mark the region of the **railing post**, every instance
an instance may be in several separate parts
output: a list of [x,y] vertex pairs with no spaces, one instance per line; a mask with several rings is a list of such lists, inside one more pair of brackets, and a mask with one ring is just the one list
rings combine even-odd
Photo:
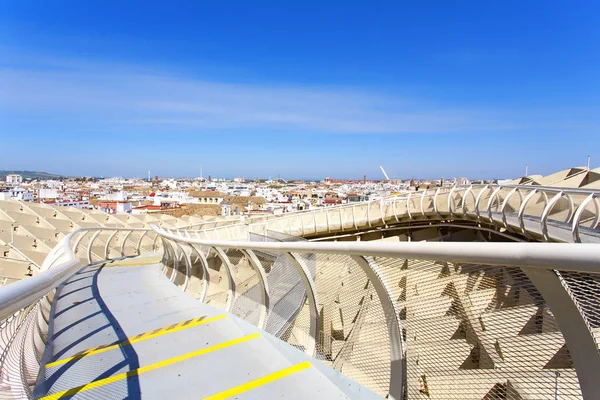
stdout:
[[157,247],[156,244],[160,236],[158,233],[157,233],[155,238],[153,242],[151,250],[154,252]]
[[387,327],[390,347],[390,373],[389,394],[388,399],[400,400],[403,399],[405,380],[403,342],[401,323],[398,310],[396,304],[391,295],[391,291],[386,282],[376,263],[372,258],[368,258],[361,256],[351,256],[352,258],[364,272],[374,288],[381,303]]
[[548,228],[547,223],[549,215],[552,210],[554,206],[562,197],[564,192],[561,191],[554,196],[548,203],[544,209],[541,216],[541,227],[542,233],[546,241],[550,241],[548,234]]
[[600,217],[600,207],[596,198],[595,193],[592,193],[580,204],[575,213],[573,218],[571,230],[574,242],[579,243],[581,242],[579,230],[580,220],[583,213],[588,204],[592,202],[594,203],[596,210],[595,217],[592,224],[594,228],[597,224]]
[[248,257],[249,263],[256,273],[258,277],[259,284],[261,291],[261,307],[259,320],[256,327],[265,330],[270,311],[270,303],[269,288],[266,273],[259,259],[252,250],[241,250]]
[[538,268],[522,267],[522,269],[539,291],[550,308],[560,328],[576,371],[582,393],[585,399],[600,399],[600,381],[598,374],[600,370],[600,356],[596,342],[580,310],[567,285],[556,271]]
[[489,186],[490,185],[485,185],[480,191],[477,196],[476,198],[475,205],[475,209],[476,217],[479,222],[480,219],[480,214],[479,207],[480,201],[483,195],[487,190]]
[[[174,243],[177,247],[183,254],[186,266],[185,278],[183,286],[182,291],[186,291],[188,286],[191,273],[191,260],[188,255],[184,250],[182,246],[177,242]],[[178,270],[175,272],[179,272]]]
[[203,283],[203,287],[202,291],[199,296],[198,300],[204,303],[210,282],[210,276],[208,270],[208,263],[206,258],[201,250],[196,249],[193,244],[190,243],[188,244],[197,255],[202,267],[203,278],[202,276]]
[[210,247],[214,249],[218,257],[220,258],[224,265],[228,276],[229,284],[227,299],[225,310],[227,312],[231,312],[234,302],[236,294],[236,284],[233,275],[233,267],[228,257],[222,249],[218,247]]
[[514,193],[518,192],[522,203],[523,197],[520,191],[518,191],[518,187],[514,187],[511,191],[505,198],[502,205],[501,209],[502,221],[503,225],[507,230],[512,231],[512,230],[509,226],[506,215],[506,208],[508,205],[510,199],[514,194]]
[[[171,244],[169,239],[161,238],[162,244],[163,242],[163,247],[165,252],[169,252],[173,261],[173,265],[171,267],[172,269],[171,274],[169,278],[170,282],[174,282],[176,274],[179,264],[178,257],[175,251],[175,250]],[[166,274],[166,269],[165,271],[165,276]]]
[[454,201],[453,197],[452,197],[457,186],[455,184],[451,189],[448,198],[448,211],[451,217],[454,217],[455,215],[453,208],[455,208],[452,206]]
[[127,240],[133,231],[131,229],[126,235],[122,242],[121,249],[120,253],[123,258],[125,255],[125,245]]
[[105,259],[109,259],[109,249],[110,243],[115,235],[117,235],[118,231],[116,229],[109,237],[105,245],[104,258]]
[[[141,244],[143,239],[149,231],[145,231],[140,237],[137,244],[136,249],[136,251],[137,255],[141,255]],[[153,249],[150,250],[153,251]]]
[[[492,207],[494,199],[498,196],[498,194],[502,188],[502,186],[498,185],[498,186],[493,192],[489,199],[487,207],[489,221],[493,223],[494,221],[492,213]],[[496,211],[498,208],[498,206],[500,202],[498,200],[498,203],[496,207]]]
[[74,244],[72,251],[74,255],[76,254],[78,247],[82,239],[86,236],[89,231],[90,230],[86,230],[82,232],[84,233],[78,237]]
[[99,234],[100,234],[101,230],[97,230],[92,236],[88,244],[88,252],[87,254],[88,258],[88,262],[90,265],[93,261],[92,260],[92,251],[93,243]]
[[[466,219],[470,219],[469,218],[467,214],[467,200],[469,193],[470,195],[473,189],[473,185],[470,185],[466,190],[464,194],[463,199],[462,210],[463,214],[462,218]],[[474,195],[472,195],[474,200],[476,199]]]
[[524,199],[519,210],[517,217],[521,231],[522,234],[531,239],[531,235],[526,231],[524,224],[524,219],[523,219],[526,206],[530,200],[538,191],[537,189],[533,189]]
[[309,340],[305,348],[305,353],[313,357],[316,356],[316,344],[319,340],[319,320],[320,322],[318,308],[317,291],[315,285],[308,269],[300,259],[290,252],[286,252],[285,254],[295,267],[303,282],[306,293],[308,299],[310,315],[309,330]]

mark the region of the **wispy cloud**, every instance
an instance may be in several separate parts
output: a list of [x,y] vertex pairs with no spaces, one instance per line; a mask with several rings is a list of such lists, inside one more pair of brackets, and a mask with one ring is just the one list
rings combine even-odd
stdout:
[[116,66],[74,62],[54,65],[54,68],[0,68],[0,114],[7,118],[26,115],[40,122],[59,119],[65,124],[73,123],[93,125],[97,128],[104,126],[165,126],[204,131],[220,129],[261,129],[284,132],[362,133],[410,133],[485,132],[523,129],[523,124],[508,121],[498,112],[470,107],[442,106],[435,107],[423,102],[354,87],[310,87],[274,84],[243,84],[232,82],[219,82],[196,79],[177,74],[171,75],[135,66]]

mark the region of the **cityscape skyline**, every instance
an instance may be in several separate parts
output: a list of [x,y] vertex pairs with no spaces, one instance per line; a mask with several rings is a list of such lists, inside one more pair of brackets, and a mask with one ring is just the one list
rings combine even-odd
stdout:
[[[274,174],[270,173],[259,175],[237,174],[220,174],[216,172],[192,174],[187,175],[183,174],[165,175],[158,173],[147,171],[146,175],[140,174],[132,174],[120,173],[109,175],[98,174],[56,173],[56,171],[7,168],[0,164],[0,177],[3,172],[18,174],[24,172],[41,173],[55,175],[66,178],[74,178],[81,177],[107,179],[108,178],[115,178],[149,180],[148,172],[150,172],[150,179],[157,177],[161,179],[196,179],[203,178],[208,181],[209,178],[226,180],[231,181],[238,178],[243,178],[247,180],[265,179],[274,180],[282,179],[290,182],[290,180],[319,182],[326,178],[337,180],[361,181],[366,178],[369,181],[385,181],[386,178],[378,165],[376,169],[372,168],[367,168],[371,174],[366,173],[360,176],[348,175],[349,174],[339,176],[328,174],[324,171],[320,176],[284,176],[279,173]],[[520,177],[538,175],[547,175],[556,171],[542,172],[530,169],[530,167],[527,163],[522,169],[522,173],[512,176],[507,175],[487,176],[480,176],[476,174],[471,176],[465,175],[444,175],[442,174],[437,176],[415,175],[388,173],[389,179],[394,181],[416,179],[422,179],[427,180],[444,178],[448,179],[455,178],[464,177],[477,180],[492,180],[515,179]],[[561,169],[576,168],[585,168],[594,169],[590,159],[588,159],[589,166],[584,163],[571,166],[566,166]]]

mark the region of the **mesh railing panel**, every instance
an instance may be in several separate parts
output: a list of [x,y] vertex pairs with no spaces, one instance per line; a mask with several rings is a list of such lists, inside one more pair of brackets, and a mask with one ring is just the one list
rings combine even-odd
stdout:
[[[314,256],[316,267],[315,283],[317,291],[320,329],[316,357],[351,378],[383,396],[387,395],[390,377],[389,362],[389,340],[382,308],[378,298],[364,272],[351,257],[343,255],[319,255]],[[310,317],[308,306],[304,306],[293,326],[288,342],[301,348],[305,347],[305,338],[309,331]],[[298,258],[306,255],[296,254]]]
[[558,384],[562,398],[581,398],[578,381],[563,337],[552,314],[539,293],[523,272],[517,268],[441,263],[426,261],[378,258],[377,260],[397,299],[404,330],[407,370],[407,398],[466,399],[553,398]]
[[589,329],[595,339],[597,348],[600,350],[600,274],[595,274],[561,271],[560,274],[570,293],[575,301],[586,322]]

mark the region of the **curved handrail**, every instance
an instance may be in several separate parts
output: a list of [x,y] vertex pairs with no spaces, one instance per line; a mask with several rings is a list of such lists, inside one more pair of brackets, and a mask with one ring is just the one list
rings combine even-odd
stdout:
[[[380,257],[389,258],[426,260],[459,264],[486,265],[494,265],[506,267],[518,267],[534,279],[537,274],[550,274],[545,281],[539,279],[535,285],[546,291],[554,284],[547,279],[558,279],[555,270],[600,274],[600,244],[556,243],[531,243],[527,242],[509,243],[443,242],[402,242],[398,243],[366,242],[265,242],[210,240],[194,239],[187,235],[175,235],[157,227],[151,226],[163,238],[176,242],[213,248],[218,253],[233,249],[244,251],[260,251],[284,254],[288,256],[301,253],[350,256],[360,267],[374,286],[383,309],[390,348],[390,371],[388,397],[401,400],[405,384],[404,379],[405,358],[403,350],[403,331],[395,298],[391,294],[391,287],[379,270],[376,260]],[[298,271],[304,281],[310,312],[310,326],[305,351],[311,355],[315,353],[315,343],[320,340],[318,334],[319,312],[316,308],[317,303],[315,290],[306,269]],[[579,331],[574,334],[567,329],[572,320],[580,321],[581,317],[573,316],[565,317],[566,312],[555,306],[553,310],[561,321],[567,321],[560,326],[568,339],[568,346],[581,357],[588,352],[587,348],[593,341],[590,335],[583,337]],[[576,368],[581,377],[590,375],[580,362]],[[594,392],[596,388],[587,384],[582,384],[582,391]],[[581,339],[585,345],[579,348],[575,345]],[[265,306],[265,298],[263,297],[261,308]],[[367,260],[367,256],[372,256],[375,260]],[[264,320],[261,316],[260,324],[264,326]],[[595,365],[595,358],[588,363]]]
[[403,258],[449,262],[555,269],[559,269],[567,271],[600,273],[600,244],[556,243],[510,243],[510,252],[507,252],[507,243],[451,242],[401,242],[397,243],[381,242],[268,242],[203,240],[174,235],[151,225],[160,235],[172,240],[217,248],[254,250],[278,252],[296,252]]
[[[352,226],[357,229],[362,226],[372,227],[376,224],[385,226],[391,223],[401,223],[407,220],[437,218],[443,220],[447,218],[473,220],[480,222],[489,222],[495,225],[518,233],[532,239],[534,233],[539,237],[539,232],[529,232],[530,226],[524,223],[527,216],[526,207],[535,193],[541,194],[547,206],[548,197],[562,192],[570,203],[570,219],[574,217],[581,204],[574,204],[572,196],[586,194],[598,196],[600,191],[595,189],[549,187],[532,185],[476,184],[477,185],[456,186],[430,189],[419,192],[409,192],[364,202],[346,204],[300,211],[273,216],[262,216],[258,222],[251,219],[242,224],[229,224],[217,228],[205,229],[201,232],[217,234],[223,230],[229,235],[235,230],[255,233],[260,226],[272,230],[281,230],[293,235],[310,233],[315,235],[345,230],[344,226]],[[577,230],[576,234],[559,236],[540,233],[547,240],[567,241],[570,236],[575,243],[581,240],[578,234],[578,221],[568,221],[557,221],[563,224],[565,230]],[[507,208],[509,201],[516,193],[522,201],[514,219],[509,223],[507,216]],[[371,208],[375,202],[379,203],[380,212],[386,210],[385,214],[376,219],[371,218]],[[448,195],[448,210],[438,209],[438,200],[441,195]],[[481,200],[490,193],[486,210],[481,213]],[[340,216],[339,227],[332,223],[330,217],[332,213]],[[361,209],[368,214],[366,218],[357,219],[357,209]],[[452,206],[457,195],[463,199],[460,207]],[[509,192],[502,202],[499,196],[503,188]],[[397,209],[397,201],[406,201],[406,208]],[[550,216],[547,212],[545,221],[540,221],[540,227],[545,227]],[[308,213],[312,214],[312,224],[303,218]],[[539,219],[544,210],[540,210],[533,216]],[[394,210],[393,215],[388,215],[389,205]],[[425,206],[427,197],[433,203]],[[491,210],[496,201],[496,214]],[[346,220],[341,220],[341,215],[347,215]],[[501,219],[496,215],[499,209]],[[414,195],[419,196],[413,202]]]
[[[142,231],[145,236],[150,229],[172,249],[173,263],[177,263],[177,247],[186,261],[186,287],[191,273],[190,260],[182,245],[207,247],[213,249],[217,255],[223,259],[230,281],[226,310],[230,311],[235,299],[235,283],[229,261],[225,253],[230,249],[240,250],[251,257],[250,264],[262,278],[261,290],[263,295],[260,325],[264,327],[269,307],[268,288],[262,267],[252,255],[252,251],[265,251],[290,255],[298,253],[323,254],[339,254],[352,257],[359,265],[373,284],[384,308],[390,344],[390,361],[393,374],[390,378],[389,398],[401,398],[403,391],[403,379],[404,357],[402,347],[402,329],[398,311],[389,285],[377,266],[377,260],[366,260],[367,256],[406,259],[431,260],[435,262],[446,262],[520,267],[529,275],[535,277],[535,273],[550,274],[550,278],[540,275],[542,279],[560,279],[554,270],[600,274],[600,244],[520,243],[404,242],[397,243],[367,242],[264,242],[221,240],[206,240],[195,238],[188,232],[177,231],[173,232],[151,225],[149,229],[139,228],[82,228],[72,232],[63,238],[50,254],[44,264],[48,268],[34,277],[0,288],[0,315],[9,315],[32,305],[63,282],[79,268],[80,264],[70,241],[75,239],[77,246],[88,232],[93,232],[92,239],[87,244],[87,254],[102,231],[109,231],[111,239],[117,231]],[[308,270],[300,265],[295,266],[305,286],[311,313],[310,339],[305,351],[314,352],[319,322],[315,286],[311,282]],[[578,209],[572,225],[577,227],[583,211]],[[599,205],[593,196],[585,204]],[[177,267],[173,266],[171,273],[171,281],[175,278]],[[534,285],[549,285],[541,280]],[[560,309],[552,309],[558,313],[564,317]],[[571,352],[573,340],[568,339]],[[580,350],[573,350],[581,354]]]
[[[101,231],[151,231],[151,229],[139,228],[117,228],[91,227],[89,228],[80,228],[66,235],[49,254],[42,266],[42,272],[32,277],[12,283],[4,287],[0,288],[0,319],[30,305],[56,288],[77,270],[80,266],[80,261],[75,255],[76,248],[71,247],[71,240],[82,232],[96,231],[94,235],[96,238]],[[88,243],[88,254],[91,251],[93,240]],[[75,242],[78,246],[83,235]]]

